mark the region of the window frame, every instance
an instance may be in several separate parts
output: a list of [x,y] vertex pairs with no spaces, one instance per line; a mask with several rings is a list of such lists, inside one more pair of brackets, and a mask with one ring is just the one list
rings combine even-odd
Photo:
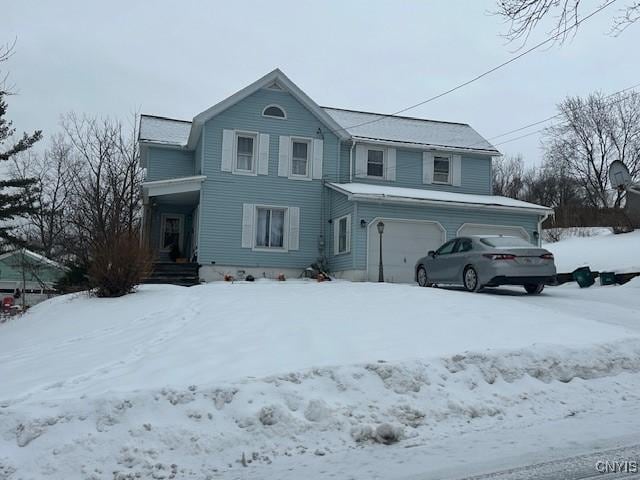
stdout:
[[[233,150],[232,173],[242,175],[257,176],[257,160],[259,132],[243,131],[237,130],[235,132]],[[253,139],[252,163],[252,170],[238,169],[238,141],[240,137]]]
[[[341,255],[350,253],[351,239],[351,214],[347,214],[333,220],[334,227],[336,230],[334,236],[334,255]],[[343,220],[345,221],[345,250],[341,251],[339,250],[340,242],[340,225]]]
[[[432,182],[433,184],[448,185],[452,185],[452,174],[451,170],[452,166],[452,154],[434,153],[433,158],[433,163]],[[446,159],[448,166],[447,177],[447,181],[442,181],[436,180],[436,160]]]
[[[289,244],[289,206],[256,204],[254,207],[254,218],[252,232],[252,250],[262,252],[287,252]],[[261,246],[257,244],[258,222],[258,214],[259,210],[280,210],[284,211],[283,230],[283,243],[282,247]]]
[[[287,113],[285,109],[280,105],[276,104],[270,104],[266,106],[265,106],[262,111],[262,116],[266,118],[268,118],[280,120],[286,120],[287,118]],[[282,111],[283,115],[282,117],[278,116],[269,115],[265,113],[267,109],[271,108],[272,107],[278,108],[281,112]]]
[[[365,177],[371,179],[384,180],[387,178],[386,171],[387,157],[387,153],[385,148],[380,148],[366,146],[366,173]],[[369,175],[369,151],[377,151],[382,152],[382,176],[373,175]]]
[[179,239],[178,246],[182,254],[183,253],[184,233],[184,226],[185,218],[184,214],[162,213],[161,216],[160,227],[159,250],[163,252],[168,252],[171,250],[171,246],[167,247],[164,246],[165,227],[165,220],[168,218],[177,218],[179,222],[179,232],[178,230]]
[[[290,137],[290,144],[289,149],[290,153],[288,178],[298,180],[312,180],[312,175],[313,141],[311,138],[303,137]],[[307,171],[305,175],[295,174],[293,172],[293,162],[294,158],[293,153],[293,147],[294,143],[307,143]]]

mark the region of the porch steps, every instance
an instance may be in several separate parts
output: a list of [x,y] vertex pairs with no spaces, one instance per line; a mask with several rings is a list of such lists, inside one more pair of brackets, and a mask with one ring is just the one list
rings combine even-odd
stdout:
[[185,286],[192,286],[200,283],[199,276],[199,263],[194,263],[154,262],[152,273],[142,282],[146,284],[171,284]]

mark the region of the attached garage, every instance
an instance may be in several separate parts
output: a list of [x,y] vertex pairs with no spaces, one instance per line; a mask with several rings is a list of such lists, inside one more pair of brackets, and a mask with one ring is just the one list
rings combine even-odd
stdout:
[[427,255],[428,251],[437,249],[444,242],[446,237],[444,228],[438,222],[428,221],[404,220],[381,218],[377,218],[368,225],[368,237],[367,274],[369,281],[378,281],[378,274],[380,247],[380,238],[377,228],[378,221],[384,222],[384,230],[382,238],[383,245],[382,250],[383,258],[384,276],[385,282],[404,283],[414,283],[414,266],[418,259]]
[[526,230],[522,227],[515,226],[493,225],[469,223],[465,223],[458,229],[457,236],[488,235],[497,235],[514,236],[522,238],[527,241],[530,241],[530,237]]

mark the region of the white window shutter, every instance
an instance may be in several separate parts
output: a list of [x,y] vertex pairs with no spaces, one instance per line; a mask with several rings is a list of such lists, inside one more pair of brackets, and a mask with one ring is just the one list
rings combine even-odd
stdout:
[[232,170],[233,157],[235,134],[233,130],[224,129],[223,132],[222,148],[221,167],[221,171],[231,172]]
[[278,172],[278,176],[288,177],[289,175],[290,151],[291,147],[290,136],[279,136],[279,157]]
[[355,174],[356,177],[367,177],[367,149],[365,145],[358,144],[356,145]]
[[423,184],[431,184],[433,181],[434,159],[434,153],[425,151],[423,154]]
[[241,244],[242,248],[253,248],[253,228],[255,208],[254,204],[243,204],[242,232],[242,242]]
[[259,134],[258,147],[258,167],[257,171],[259,175],[268,175],[269,157],[269,150],[270,136],[267,134]]
[[451,163],[451,177],[453,186],[461,186],[461,155],[453,155]]
[[300,211],[299,207],[291,207],[288,209],[289,215],[289,233],[288,250],[299,250],[299,233]]
[[312,148],[313,152],[312,167],[312,179],[322,179],[323,165],[323,139],[314,139]]
[[387,180],[392,181],[396,180],[396,148],[387,148],[387,153],[386,174],[385,176]]

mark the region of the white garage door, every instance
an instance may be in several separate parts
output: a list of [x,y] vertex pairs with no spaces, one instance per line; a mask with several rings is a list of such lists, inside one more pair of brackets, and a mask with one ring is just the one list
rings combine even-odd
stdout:
[[524,227],[475,224],[464,224],[458,231],[458,236],[485,235],[495,235],[516,236],[528,241],[530,240],[529,236]]
[[[414,283],[414,266],[418,259],[427,255],[428,251],[437,249],[445,241],[445,234],[439,224],[432,222],[404,221],[389,219],[381,219],[384,223],[383,244],[383,264],[385,281],[399,283]],[[370,281],[378,281],[379,251],[379,235],[377,229],[377,220],[369,226],[368,235],[368,277]]]

